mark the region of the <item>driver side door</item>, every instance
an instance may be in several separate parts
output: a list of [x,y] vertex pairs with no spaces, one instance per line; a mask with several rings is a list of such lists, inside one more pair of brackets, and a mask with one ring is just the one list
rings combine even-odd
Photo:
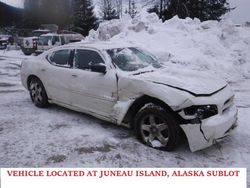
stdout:
[[116,73],[113,69],[109,69],[104,73],[96,72],[92,70],[92,66],[101,65],[105,65],[107,69],[107,67],[103,58],[99,52],[91,49],[76,49],[74,59],[74,67],[72,71],[71,79],[72,105],[80,108],[92,114],[104,117],[106,119],[111,119],[111,115],[114,106],[117,100],[117,84]]

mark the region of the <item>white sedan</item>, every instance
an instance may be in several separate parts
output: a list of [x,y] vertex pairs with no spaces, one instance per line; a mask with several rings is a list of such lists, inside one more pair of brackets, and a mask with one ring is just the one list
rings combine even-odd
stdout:
[[237,110],[234,104],[234,96],[226,82],[216,79],[209,75],[202,73],[165,67],[156,60],[156,58],[146,51],[134,46],[110,43],[78,43],[54,48],[32,59],[22,61],[21,74],[21,79],[24,87],[28,89],[32,100],[37,107],[47,107],[49,103],[53,103],[78,111],[89,114],[104,120],[120,125],[124,125],[134,129],[139,138],[147,145],[152,147],[169,151],[175,149],[179,142],[182,134],[184,132],[188,140],[191,151],[195,151],[203,149],[210,146],[228,135],[237,125]]

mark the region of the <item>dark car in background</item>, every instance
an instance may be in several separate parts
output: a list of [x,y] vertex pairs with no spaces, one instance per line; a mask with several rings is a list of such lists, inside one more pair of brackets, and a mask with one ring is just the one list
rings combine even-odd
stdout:
[[6,35],[0,35],[0,50],[2,50],[6,49],[9,42],[9,40],[10,36]]

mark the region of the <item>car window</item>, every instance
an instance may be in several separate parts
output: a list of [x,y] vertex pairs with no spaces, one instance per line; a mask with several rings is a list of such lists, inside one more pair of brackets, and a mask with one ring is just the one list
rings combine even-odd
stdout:
[[70,67],[69,60],[70,55],[71,51],[72,50],[61,50],[57,51],[51,54],[48,59],[51,63],[56,65],[61,66]]
[[107,50],[107,52],[110,56],[113,62],[114,63],[123,71],[129,72],[136,71],[150,67],[157,68],[161,68],[162,66],[154,59],[152,55],[148,54],[148,53],[136,48],[128,47],[130,48],[120,48]]
[[58,43],[59,41],[59,36],[53,36],[52,39],[52,45],[55,45],[57,41]]
[[65,38],[62,36],[60,36],[62,46],[63,45],[65,44]]
[[48,42],[52,40],[52,36],[42,36],[40,37],[39,38],[39,45],[47,45],[50,43]]
[[76,50],[75,57],[75,66],[76,68],[86,70],[84,69],[89,69],[91,66],[100,64],[104,64],[104,62],[100,55],[96,52],[91,50]]
[[55,41],[57,42],[61,41],[59,39],[59,36],[55,36]]

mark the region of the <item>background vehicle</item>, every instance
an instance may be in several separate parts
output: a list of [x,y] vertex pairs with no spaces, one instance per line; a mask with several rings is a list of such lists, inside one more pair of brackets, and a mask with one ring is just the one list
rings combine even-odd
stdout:
[[74,42],[79,42],[83,40],[84,40],[84,36],[82,34],[71,31],[66,30],[62,30],[61,32],[60,30],[60,34],[64,36],[65,40],[65,42],[66,44]]
[[22,52],[26,55],[30,55],[36,51],[37,47],[38,37],[26,37],[28,38],[24,38],[22,42],[21,47]]
[[6,49],[9,42],[9,37],[11,36],[5,35],[0,35],[0,50]]
[[70,43],[75,42],[79,42],[85,38],[80,34],[74,32],[68,31],[64,31],[60,34],[52,33],[45,34],[40,36],[38,40],[36,54],[40,54],[54,47],[59,46]]
[[35,52],[38,54],[43,53],[45,51],[57,46],[60,46],[65,44],[65,39],[63,35],[53,34],[54,33],[50,33],[42,35],[41,35],[38,40],[37,46],[37,50]]
[[[18,43],[21,47],[22,50],[25,55],[30,55],[33,53],[39,54],[53,47],[62,45],[67,44],[73,42],[78,42],[84,39],[84,38],[81,34],[74,32],[66,30],[59,30],[58,26],[54,24],[42,24],[38,30],[34,30],[31,32],[29,31],[28,37],[19,37],[18,42]],[[40,36],[43,38],[39,40]],[[27,30],[24,31],[27,32]]]
[[22,39],[21,44],[21,48],[24,54],[26,55],[30,55],[36,51],[37,49],[37,43],[40,35],[52,32],[49,30],[34,30],[33,32],[32,30],[31,36],[33,37],[27,37]]

